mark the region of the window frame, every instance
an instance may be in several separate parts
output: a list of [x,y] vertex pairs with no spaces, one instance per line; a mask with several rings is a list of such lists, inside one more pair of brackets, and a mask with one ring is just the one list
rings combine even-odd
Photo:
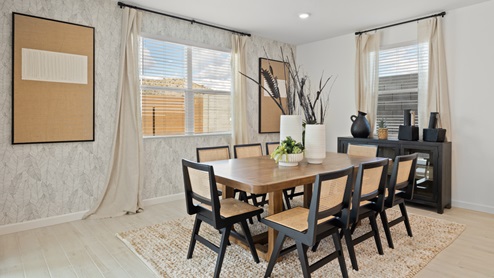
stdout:
[[[196,93],[218,95],[229,95],[231,100],[233,96],[234,81],[233,74],[233,70],[231,67],[231,55],[230,58],[230,66],[231,78],[230,91],[205,89],[193,89],[192,74],[192,47],[200,48],[222,52],[231,54],[231,49],[224,48],[205,44],[172,38],[165,36],[154,35],[146,33],[141,33],[139,37],[139,56],[143,55],[142,54],[143,39],[149,39],[161,41],[169,43],[184,45],[186,47],[187,55],[187,81],[186,88],[178,88],[142,85],[141,73],[142,69],[141,57],[138,58],[139,68],[139,88],[141,95],[140,99],[141,103],[141,126],[142,124],[142,91],[145,90],[171,91],[180,93],[184,93],[184,104],[185,130],[183,134],[173,134],[145,135],[143,131],[143,139],[149,139],[183,137],[212,136],[225,135],[231,135],[233,127],[231,124],[229,131],[198,133],[194,133],[194,97]],[[232,124],[233,110],[232,112],[233,107],[230,102],[230,121]]]

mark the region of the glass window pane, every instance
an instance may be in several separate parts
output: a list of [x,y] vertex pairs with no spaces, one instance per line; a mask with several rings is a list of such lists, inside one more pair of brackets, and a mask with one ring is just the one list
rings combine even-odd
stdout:
[[186,134],[227,132],[231,130],[230,116],[231,68],[230,53],[226,52],[179,44],[148,38],[142,38],[140,51],[141,77],[143,134],[146,136],[181,135]]
[[177,88],[187,88],[187,59],[186,46],[162,41],[146,38],[142,38],[141,61],[141,73],[142,85],[147,86],[155,86]]
[[194,133],[204,133],[227,132],[231,130],[230,94],[218,94],[198,93],[194,93]]
[[143,135],[146,136],[174,135],[185,133],[185,93],[181,92],[157,90],[142,90],[142,121]]
[[215,50],[193,47],[192,48],[192,78],[194,85],[201,89],[228,91],[231,91],[231,68],[230,53]]

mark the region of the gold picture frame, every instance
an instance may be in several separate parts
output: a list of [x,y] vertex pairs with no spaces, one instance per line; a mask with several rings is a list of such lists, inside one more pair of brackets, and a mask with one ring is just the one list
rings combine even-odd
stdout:
[[13,61],[12,88],[12,144],[71,142],[94,141],[94,27],[87,26],[17,13],[13,13],[13,41],[12,45]]

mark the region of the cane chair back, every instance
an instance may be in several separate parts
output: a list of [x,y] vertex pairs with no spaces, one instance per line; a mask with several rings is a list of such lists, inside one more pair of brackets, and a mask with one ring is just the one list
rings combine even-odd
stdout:
[[[363,204],[372,204],[373,210],[379,212],[383,209],[387,175],[388,159],[383,158],[373,162],[361,163],[358,170],[352,200],[352,222],[356,222],[359,218],[359,207]],[[369,203],[364,201],[369,201]]]
[[375,157],[377,156],[378,146],[376,145],[364,145],[348,144],[347,150],[347,154],[356,156]]
[[261,156],[263,155],[261,143],[255,143],[253,144],[248,144],[234,145],[234,158],[239,158],[256,157]]
[[220,160],[230,159],[230,155],[229,146],[216,146],[214,147],[205,147],[197,148],[196,150],[197,158],[197,162],[206,162]]
[[280,144],[279,142],[266,142],[266,153],[267,155],[271,155]]

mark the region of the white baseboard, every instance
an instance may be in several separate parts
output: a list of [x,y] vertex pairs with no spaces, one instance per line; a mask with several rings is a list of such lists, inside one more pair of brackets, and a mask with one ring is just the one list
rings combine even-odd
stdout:
[[23,231],[38,228],[54,225],[60,224],[82,219],[83,215],[88,211],[84,211],[67,214],[49,217],[33,220],[23,222],[4,225],[0,226],[0,235]]
[[183,193],[179,193],[177,194],[176,194],[164,196],[153,198],[147,199],[142,201],[142,206],[145,207],[154,205],[168,202],[173,201],[180,200],[184,200],[185,203],[185,194]]
[[[24,231],[32,229],[65,223],[78,220],[81,220],[84,215],[88,210],[67,214],[49,217],[33,220],[23,222],[4,225],[0,225],[0,235]],[[167,202],[171,201],[180,200],[184,200],[184,193],[179,193],[160,197],[147,199],[142,201],[142,206],[146,207]]]
[[494,206],[490,206],[477,204],[468,202],[452,200],[452,206],[476,211],[484,212],[492,214],[494,214]]

